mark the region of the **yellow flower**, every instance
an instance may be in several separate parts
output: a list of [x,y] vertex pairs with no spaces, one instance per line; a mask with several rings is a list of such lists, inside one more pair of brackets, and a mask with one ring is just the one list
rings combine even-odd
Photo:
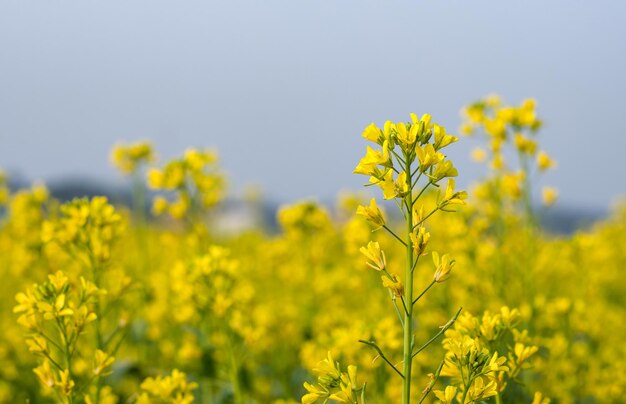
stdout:
[[396,197],[396,187],[397,183],[393,178],[393,172],[390,168],[381,178],[374,177],[374,176],[370,177],[369,183],[376,184],[383,190],[383,198],[387,200],[392,199]]
[[551,400],[549,398],[542,396],[544,395],[540,392],[535,392],[532,403],[530,404],[550,404]]
[[40,381],[45,387],[50,388],[54,387],[56,382],[54,373],[50,365],[50,362],[46,358],[41,365],[34,369],[34,372],[37,376]]
[[154,155],[152,147],[149,142],[144,141],[128,145],[117,145],[112,149],[111,156],[111,161],[122,173],[127,174],[133,173],[137,168],[141,164],[150,162],[154,160]]
[[[472,402],[494,396],[498,394],[497,385],[494,381],[484,377],[477,377],[472,384],[468,392],[468,396]],[[485,385],[485,380],[486,378],[488,381]]]
[[395,182],[394,192],[395,196],[401,198],[408,194],[410,190],[409,188],[409,184],[407,182],[407,177],[406,172],[402,171],[398,176]]
[[155,197],[155,198],[153,202],[152,209],[153,214],[158,215],[160,215],[166,212],[169,206],[168,201],[163,197],[159,196]]
[[31,339],[27,339],[26,342],[28,346],[29,351],[36,354],[45,354],[48,350],[47,341],[42,337],[38,335],[34,335]]
[[404,294],[404,288],[402,284],[398,278],[395,274],[391,274],[391,278],[388,276],[384,275],[381,277],[383,286],[391,290],[395,297],[402,297]]
[[433,261],[436,269],[435,268],[434,280],[439,283],[443,282],[447,280],[453,267],[456,261],[450,258],[449,254],[444,254],[440,260],[439,254],[435,251],[433,251],[432,254]]
[[384,252],[380,248],[379,243],[374,241],[370,241],[366,247],[361,247],[360,252],[370,261],[366,261],[366,264],[372,268],[378,271],[383,271],[386,267],[386,260]]
[[524,180],[526,175],[524,171],[520,171],[516,173],[508,174],[504,175],[502,184],[503,190],[509,196],[514,199],[519,199],[522,195],[523,191],[522,184]]
[[432,175],[430,176],[435,182],[447,177],[454,177],[458,176],[458,172],[456,168],[455,168],[450,160],[446,160],[441,162],[436,165]]
[[312,369],[313,373],[314,373],[318,376],[318,380],[322,386],[326,387],[333,386],[337,385],[341,378],[341,373],[338,368],[338,364],[334,360],[329,350],[327,358],[322,361],[318,362],[317,366]]
[[435,390],[434,393],[435,395],[442,403],[447,404],[452,404],[452,403],[457,391],[457,387],[453,386],[446,386],[445,391],[439,390]]
[[558,192],[555,188],[549,187],[544,187],[542,190],[542,198],[544,205],[548,206],[552,206],[556,201],[558,197]]
[[309,392],[301,398],[301,404],[312,404],[321,399],[325,399],[329,397],[330,393],[325,389],[321,387],[315,386],[305,381],[304,388]]
[[510,369],[508,367],[504,365],[506,362],[506,358],[502,356],[503,357],[498,357],[498,355],[496,351],[491,358],[487,366],[490,372],[494,372],[507,371]]
[[485,150],[481,148],[477,147],[478,148],[473,149],[471,154],[471,158],[475,161],[481,163],[485,161],[487,157],[487,154]]
[[364,138],[368,140],[373,142],[378,143],[378,141],[383,135],[383,133],[380,128],[379,128],[373,123],[372,123],[366,127],[362,135]]
[[371,222],[379,228],[385,225],[385,220],[383,216],[382,212],[378,207],[375,198],[372,198],[370,202],[369,206],[358,206],[356,214],[365,217],[367,221]]
[[412,242],[413,248],[416,256],[425,255],[425,250],[430,238],[430,233],[426,231],[426,227],[420,226],[410,234],[410,238]]
[[514,349],[517,364],[520,364],[524,362],[529,359],[532,355],[538,351],[538,347],[534,346],[526,346],[521,343],[516,343]]
[[373,175],[375,168],[379,165],[383,165],[387,162],[389,158],[388,149],[388,145],[387,141],[384,142],[382,151],[372,149],[370,146],[367,146],[366,151],[366,155],[362,158],[357,166],[352,173],[367,175]]
[[417,134],[419,127],[418,125],[412,125],[408,128],[405,123],[400,122],[395,125],[396,129],[396,135],[399,142],[404,148],[405,150],[409,150],[410,147],[416,142],[417,138]]
[[458,141],[458,137],[446,134],[445,128],[434,123],[433,129],[434,139],[434,149],[438,150],[443,148],[454,142]]
[[515,144],[517,149],[522,153],[533,155],[535,154],[537,146],[536,142],[526,137],[521,133],[516,133],[514,139]]
[[56,386],[60,389],[62,393],[68,396],[72,393],[75,383],[70,377],[68,368],[64,370],[59,373],[60,379],[56,382]]
[[443,200],[441,203],[443,205],[461,205],[465,204],[464,200],[467,199],[467,192],[463,191],[455,192],[455,183],[454,179],[448,179],[447,185]]
[[93,374],[97,376],[105,376],[111,374],[110,368],[116,359],[103,351],[98,349],[95,353],[95,358],[94,363]]
[[420,164],[420,171],[425,172],[429,168],[434,165],[439,163],[444,160],[444,155],[436,151],[433,145],[429,143],[422,147],[418,145],[415,148],[416,155]]
[[549,156],[546,152],[542,151],[541,150],[537,156],[537,164],[538,168],[542,171],[545,171],[555,166],[556,164]]

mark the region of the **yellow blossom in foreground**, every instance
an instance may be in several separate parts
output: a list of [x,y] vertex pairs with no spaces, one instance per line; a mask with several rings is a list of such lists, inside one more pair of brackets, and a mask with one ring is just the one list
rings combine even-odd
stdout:
[[379,228],[385,225],[385,220],[383,216],[382,212],[378,207],[375,198],[372,198],[370,202],[369,206],[358,206],[356,214],[364,217],[370,222],[377,226]]
[[379,128],[373,123],[372,123],[366,127],[362,135],[365,139],[369,140],[369,141],[377,143],[379,139],[383,134],[383,133],[380,128]]
[[449,254],[445,254],[440,258],[438,253],[436,251],[432,251],[432,256],[435,268],[434,280],[439,283],[443,282],[447,280],[453,267],[456,261],[450,258]]
[[391,290],[395,297],[402,297],[404,293],[404,287],[398,278],[395,274],[391,274],[391,277],[385,275],[381,277],[383,286]]
[[370,241],[366,247],[361,247],[360,252],[369,260],[365,263],[372,268],[378,271],[383,271],[386,267],[386,260],[384,251],[381,250],[378,242]]
[[447,404],[452,404],[456,394],[457,390],[458,389],[454,386],[446,386],[445,391],[439,390],[435,390],[434,393],[435,395],[442,403]]

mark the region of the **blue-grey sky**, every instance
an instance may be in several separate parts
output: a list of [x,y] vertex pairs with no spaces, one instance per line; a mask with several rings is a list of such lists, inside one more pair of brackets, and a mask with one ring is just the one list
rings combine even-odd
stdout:
[[[559,187],[563,205],[604,208],[617,197],[626,194],[626,140],[623,121],[626,115],[626,1],[374,1],[368,0],[262,1],[244,0],[210,1],[41,1],[3,0],[0,4],[0,166],[34,179],[57,180],[67,177],[89,177],[114,183],[120,179],[108,162],[109,148],[118,140],[152,139],[163,160],[181,153],[189,146],[209,146],[218,149],[235,191],[247,184],[258,184],[270,198],[286,201],[312,196],[328,198],[345,189],[359,190],[365,178],[350,173],[366,149],[360,132],[368,123],[408,119],[409,112],[428,113],[453,132],[460,124],[459,109],[469,102],[494,91],[513,104],[527,97],[536,97],[546,127],[540,132],[542,146],[558,161],[558,167],[540,182]],[[461,171],[460,182],[465,185],[483,174],[482,168],[468,161],[473,142],[461,140],[450,152]]]

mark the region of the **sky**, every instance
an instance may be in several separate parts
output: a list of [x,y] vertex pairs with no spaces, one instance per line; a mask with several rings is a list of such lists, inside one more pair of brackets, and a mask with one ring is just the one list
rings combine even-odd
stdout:
[[[293,0],[163,1],[159,0],[55,1],[4,0],[0,2],[0,167],[31,180],[57,181],[81,178],[115,184],[123,181],[108,161],[109,150],[115,142],[151,139],[162,161],[180,155],[187,147],[211,147],[217,149],[235,195],[249,185],[257,185],[269,199],[286,202],[311,197],[327,199],[344,190],[360,190],[366,178],[351,173],[367,146],[359,134],[370,122],[407,121],[410,113],[429,113],[452,133],[458,130],[461,106],[494,92],[507,102],[517,104],[529,96],[538,99],[538,114],[546,123],[539,136],[541,146],[558,161],[558,168],[537,181],[537,185],[557,186],[562,206],[603,209],[626,194],[626,139],[623,120],[626,116],[626,1],[453,1]],[[459,183],[466,186],[486,175],[483,167],[470,161],[469,155],[476,142],[464,139],[449,148],[449,155],[460,170]]]

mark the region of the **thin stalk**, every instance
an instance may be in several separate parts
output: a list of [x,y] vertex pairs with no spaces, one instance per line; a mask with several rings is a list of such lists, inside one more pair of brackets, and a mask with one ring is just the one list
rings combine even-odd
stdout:
[[413,228],[415,228],[422,224],[424,222],[440,209],[438,205],[437,207],[433,209],[430,213],[423,218],[414,225]]
[[465,404],[466,397],[472,382],[473,382],[473,378],[468,376],[468,384],[465,388],[462,397],[461,404]]
[[372,341],[358,340],[358,342],[360,342],[373,348],[377,351],[380,357],[402,378],[405,379],[404,375],[388,360],[380,348],[376,343]]
[[439,377],[445,362],[445,360],[442,360],[439,366],[435,372],[433,377],[426,388],[423,392],[421,397],[418,402],[418,404],[421,404],[432,390],[434,387]]
[[406,247],[407,246],[406,242],[399,237],[396,233],[391,230],[388,226],[384,225],[383,224],[383,228],[386,230],[393,236],[401,243]]
[[414,299],[412,303],[413,305],[418,302],[420,298],[437,282],[434,279],[420,294],[417,298]]
[[401,313],[397,304],[396,298],[392,291],[390,290],[389,289],[389,293],[393,304],[396,311],[402,327],[404,327],[404,321]]
[[413,200],[412,198],[412,203],[416,202],[426,190],[429,186],[433,184],[431,179],[422,189],[417,195]]
[[405,301],[403,297],[401,297],[401,301],[404,309],[405,315],[405,316],[409,314],[409,313],[406,303],[405,305]]
[[462,309],[463,308],[459,308],[459,309],[455,315],[443,326],[439,332],[435,335],[414,353],[413,353],[412,357],[415,357],[417,355],[429,345],[433,342],[439,337],[454,324],[460,313]]

